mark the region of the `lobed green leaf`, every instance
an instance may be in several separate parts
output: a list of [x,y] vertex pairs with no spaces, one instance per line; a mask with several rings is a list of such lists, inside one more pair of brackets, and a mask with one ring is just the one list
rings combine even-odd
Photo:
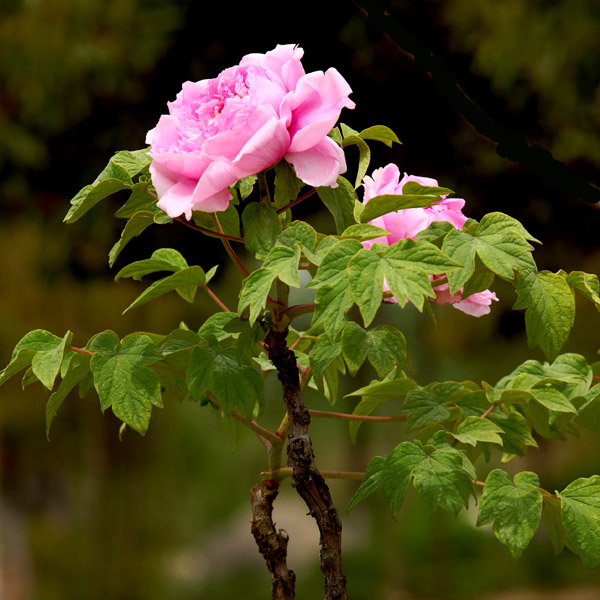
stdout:
[[531,540],[537,530],[541,520],[543,502],[537,474],[530,472],[523,472],[515,474],[513,483],[506,472],[495,468],[487,477],[478,508],[477,527],[494,521],[494,533],[498,540],[509,548],[512,555],[516,558],[520,556]]
[[386,457],[376,456],[371,459],[366,468],[365,477],[357,490],[347,505],[347,512],[350,512],[354,507],[376,491],[381,485],[384,469],[386,462]]
[[549,359],[554,359],[566,341],[574,323],[575,311],[575,302],[573,293],[567,281],[559,275],[547,271],[537,272],[530,270],[524,270],[517,276],[516,285],[518,298],[513,307],[515,309],[526,309],[525,320],[529,347],[539,345]]
[[561,492],[557,494],[561,501],[561,515],[564,534],[569,547],[580,556],[586,568],[594,568],[600,564],[600,476],[595,475],[591,477],[578,479],[570,484]]
[[94,337],[88,347],[94,352],[90,364],[96,390],[100,399],[101,407],[103,411],[110,407],[115,415],[134,430],[143,435],[147,431],[152,405],[162,407],[160,386],[156,373],[148,367],[163,358],[155,343],[145,334],[132,335],[122,343],[114,332],[106,331]]

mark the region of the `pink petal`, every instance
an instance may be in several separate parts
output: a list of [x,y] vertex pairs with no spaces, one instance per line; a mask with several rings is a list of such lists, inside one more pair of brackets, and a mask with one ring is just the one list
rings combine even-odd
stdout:
[[290,148],[291,152],[300,152],[308,149],[315,145],[326,136],[338,120],[342,107],[354,108],[354,104],[348,97],[352,90],[337,70],[331,68],[326,73],[320,72],[309,73],[299,80],[295,91],[286,96],[284,103],[289,102],[289,106],[292,112],[292,122],[290,126],[292,141]]
[[241,60],[240,66],[244,66],[252,64],[259,65],[269,72],[271,76],[282,84],[289,91],[295,89],[297,82],[305,73],[301,62],[304,52],[302,48],[292,44],[285,45],[277,45],[276,48],[264,54],[260,54],[256,53],[247,55]]
[[226,210],[232,197],[228,187],[225,189],[220,191],[211,196],[206,198],[199,203],[192,206],[193,210],[204,212],[218,212]]
[[184,213],[188,221],[191,217],[192,207],[192,198],[196,182],[191,179],[182,177],[168,170],[153,161],[150,166],[150,171],[152,182],[160,199],[159,199],[156,205],[174,219]]
[[345,157],[342,149],[330,137],[326,137],[315,146],[303,152],[287,152],[284,157],[286,160],[294,166],[297,176],[308,185],[319,187],[324,186],[337,187],[336,181],[339,174],[346,172],[346,166]]
[[238,175],[238,179],[253,174],[258,173],[278,162],[285,153],[289,146],[289,135],[285,122],[274,117],[257,130],[243,147],[233,162],[234,167]]
[[405,174],[400,183],[400,188],[401,190],[405,183],[410,182],[414,182],[418,183],[423,186],[427,186],[438,187],[438,181],[432,178]]
[[409,237],[415,239],[417,234],[428,227],[429,223],[425,209],[419,208],[414,208],[412,209],[406,209],[389,213],[383,215],[386,230],[390,232],[388,236],[389,244],[392,244],[398,241]]
[[491,309],[490,307],[492,301],[499,301],[495,293],[488,290],[474,294],[455,304],[453,306],[459,310],[472,316],[479,317],[489,313]]
[[214,201],[220,206],[223,204],[225,195],[230,199],[231,195],[228,188],[240,178],[235,172],[235,170],[231,162],[223,158],[216,158],[208,167],[197,183],[193,194],[192,201],[194,209],[209,212],[216,210],[223,210],[227,207],[217,209],[213,208]]
[[365,176],[363,180],[364,192],[363,202],[365,203],[373,197],[386,194],[398,194],[402,192],[398,189],[400,173],[399,169],[395,164],[391,163],[386,166],[375,170],[372,177]]

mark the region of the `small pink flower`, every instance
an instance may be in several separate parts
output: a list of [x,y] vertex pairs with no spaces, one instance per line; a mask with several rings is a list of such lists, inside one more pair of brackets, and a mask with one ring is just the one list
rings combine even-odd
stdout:
[[[375,239],[363,242],[364,247],[369,248],[375,243],[391,245],[398,241],[409,237],[415,240],[417,234],[428,227],[433,221],[448,221],[457,229],[461,229],[468,218],[461,212],[466,202],[462,199],[442,197],[442,201],[432,207],[405,209],[389,213],[372,220],[370,224],[381,227],[390,233]],[[394,164],[388,164],[387,166],[374,171],[372,178],[367,176],[363,180],[364,192],[363,203],[367,203],[370,199],[380,195],[401,195],[404,184],[413,181],[425,186],[438,186],[438,181],[432,178],[404,175],[401,180],[399,168]],[[491,302],[499,300],[494,293],[486,290],[461,299],[462,289],[451,297],[449,293],[449,285],[445,283],[433,288],[436,295],[432,300],[441,305],[449,303],[462,312],[478,317],[489,313]],[[389,291],[387,284],[384,280],[384,291]],[[387,298],[388,301],[397,302],[395,298]]]
[[284,158],[293,165],[299,178],[309,185],[337,187],[336,178],[347,169],[343,151],[327,134],[337,122],[342,108],[354,108],[354,103],[348,97],[352,90],[336,69],[305,74],[301,61],[303,50],[295,45],[279,45],[267,54],[251,54],[244,57],[239,65],[226,69],[217,78],[193,82],[186,82],[174,102],[168,103],[169,114],[161,116],[157,126],[148,132],[146,140],[151,146],[151,176],[159,198],[158,206],[173,218],[183,214],[190,220],[193,209],[208,212],[225,210],[231,198],[229,186],[244,177],[258,173]]

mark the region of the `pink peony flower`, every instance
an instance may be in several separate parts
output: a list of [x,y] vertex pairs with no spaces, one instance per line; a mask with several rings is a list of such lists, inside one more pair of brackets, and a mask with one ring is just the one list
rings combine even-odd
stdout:
[[244,177],[258,173],[284,158],[293,165],[299,178],[309,185],[336,187],[336,178],[347,169],[343,151],[327,134],[337,122],[342,108],[354,108],[354,104],[348,97],[352,90],[336,69],[305,74],[301,61],[303,50],[295,45],[279,45],[267,54],[251,54],[244,57],[239,65],[224,70],[218,77],[197,82],[186,82],[174,102],[168,103],[169,114],[161,116],[157,126],[148,132],[146,142],[151,145],[151,176],[159,198],[158,206],[173,218],[183,214],[190,220],[193,209],[208,212],[225,210],[231,198],[229,186]]
[[[390,234],[362,243],[367,249],[373,244],[378,243],[389,245],[408,237],[415,239],[417,234],[428,227],[433,221],[447,221],[458,229],[462,228],[468,218],[461,213],[466,201],[462,199],[443,197],[437,205],[429,207],[406,209],[386,214],[371,221],[370,224],[386,229]],[[388,164],[387,166],[373,171],[373,178],[366,176],[363,180],[364,194],[363,203],[367,203],[373,197],[386,194],[402,194],[402,189],[405,183],[413,181],[425,186],[439,186],[435,179],[404,174],[401,180],[399,168],[394,164]],[[462,298],[462,289],[451,297],[449,293],[449,285],[445,283],[433,288],[436,296],[433,300],[440,305],[449,303],[466,314],[478,317],[489,313],[491,302],[498,300],[496,294],[487,290]],[[384,281],[384,290],[390,290]],[[389,298],[388,301],[396,302],[395,298]]]

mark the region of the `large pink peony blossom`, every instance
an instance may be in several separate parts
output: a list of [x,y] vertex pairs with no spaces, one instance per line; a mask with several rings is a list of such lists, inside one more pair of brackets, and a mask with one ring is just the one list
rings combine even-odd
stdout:
[[[447,221],[460,230],[468,218],[461,212],[466,202],[462,199],[442,197],[442,201],[432,207],[406,209],[386,214],[371,221],[371,224],[385,229],[390,234],[362,243],[367,249],[376,242],[389,245],[408,237],[415,239],[417,234],[428,227],[433,221]],[[439,186],[435,179],[404,174],[401,180],[399,168],[394,164],[389,164],[385,167],[375,170],[372,178],[367,176],[363,180],[364,192],[363,203],[367,203],[373,197],[386,194],[402,194],[402,189],[405,183],[413,181],[425,186]],[[495,294],[487,290],[462,298],[462,289],[451,297],[449,293],[449,285],[445,283],[433,288],[436,296],[433,300],[440,305],[449,303],[462,312],[478,317],[489,313],[491,302],[498,300]]]
[[197,82],[186,82],[174,102],[168,103],[169,114],[161,116],[157,126],[148,132],[146,142],[151,145],[151,176],[159,198],[158,206],[173,218],[184,213],[189,220],[193,209],[208,212],[225,210],[231,197],[228,187],[243,177],[258,173],[278,162],[282,157],[294,166],[298,177],[309,185],[336,187],[336,178],[347,169],[342,149],[327,135],[338,119],[342,108],[354,108],[354,103],[348,97],[352,90],[336,69],[305,74],[301,61],[303,50],[295,45],[279,45],[267,54],[251,54],[244,57],[239,65],[224,70],[218,77]]

